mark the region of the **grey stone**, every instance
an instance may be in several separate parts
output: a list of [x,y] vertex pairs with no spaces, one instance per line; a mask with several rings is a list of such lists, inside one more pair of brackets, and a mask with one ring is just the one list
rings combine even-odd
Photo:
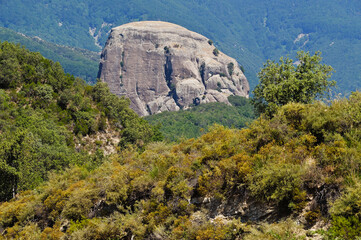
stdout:
[[[198,104],[210,102],[224,102],[229,104],[227,97],[233,95],[248,97],[249,91],[249,83],[234,59],[227,56],[221,52],[216,57],[212,51],[216,48],[208,43],[208,38],[177,25],[170,23],[155,21],[145,21],[126,24],[112,29],[105,47],[102,52],[99,70],[99,78],[103,81],[107,82],[111,91],[119,96],[129,97],[131,101],[131,107],[141,116],[159,113],[165,111],[175,111],[188,108],[194,104]],[[232,62],[234,66],[233,71],[229,72],[228,66]]]

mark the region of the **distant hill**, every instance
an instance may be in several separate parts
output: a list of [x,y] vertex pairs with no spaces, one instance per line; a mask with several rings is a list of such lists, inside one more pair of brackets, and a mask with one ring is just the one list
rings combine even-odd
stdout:
[[83,49],[59,45],[45,41],[37,37],[29,37],[22,34],[9,29],[0,27],[0,41],[4,42],[5,41],[21,44],[31,51],[40,52],[44,56],[49,59],[59,62],[63,67],[66,72],[82,78],[91,84],[95,84],[98,69],[99,59],[99,54],[95,52]]
[[322,50],[325,63],[334,67],[336,71],[334,78],[338,83],[341,92],[346,93],[361,87],[361,54],[361,2],[357,0],[342,1],[332,0],[321,0],[317,1],[303,0],[281,0],[277,1],[255,0],[226,0],[219,2],[211,0],[186,0],[182,1],[140,0],[129,1],[121,0],[115,2],[110,0],[99,1],[81,0],[68,1],[52,0],[40,1],[30,0],[26,1],[15,0],[0,2],[0,26],[7,27],[31,36],[37,36],[45,40],[65,45],[88,49],[94,51],[100,51],[106,40],[110,28],[129,22],[144,20],[158,20],[167,21],[178,24],[212,39],[217,47],[226,54],[237,59],[244,67],[246,76],[253,88],[257,83],[256,74],[266,59],[277,59],[288,54],[293,58],[297,50],[311,51]]
[[158,114],[145,117],[148,122],[155,126],[159,125],[162,133],[167,140],[176,141],[182,138],[196,138],[207,132],[212,125],[217,124],[232,128],[237,128],[239,129],[244,128],[256,118],[253,106],[247,98],[236,96],[231,96],[228,98],[232,106],[227,105],[224,103],[210,103],[198,105],[186,110],[182,110],[174,112],[165,112]]

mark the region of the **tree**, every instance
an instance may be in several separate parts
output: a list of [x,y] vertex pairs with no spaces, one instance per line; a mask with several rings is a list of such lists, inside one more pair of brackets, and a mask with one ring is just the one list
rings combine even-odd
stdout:
[[260,82],[255,88],[253,92],[254,96],[251,100],[259,114],[264,113],[271,117],[279,107],[291,102],[306,103],[310,103],[314,100],[323,96],[327,95],[331,87],[336,85],[336,81],[328,81],[334,71],[332,67],[321,63],[321,52],[317,52],[312,56],[308,53],[301,51],[297,53],[297,61],[294,63],[292,59],[281,57],[279,63],[268,60],[258,74]]

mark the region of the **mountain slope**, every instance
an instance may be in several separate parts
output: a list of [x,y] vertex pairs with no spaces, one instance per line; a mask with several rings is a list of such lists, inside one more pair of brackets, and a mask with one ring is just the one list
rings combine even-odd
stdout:
[[78,0],[70,2],[56,0],[28,1],[13,0],[0,2],[0,26],[7,27],[31,36],[38,36],[43,39],[61,44],[99,51],[105,42],[110,28],[132,21],[147,20],[160,20],[172,22],[180,25],[214,40],[217,47],[229,56],[236,58],[245,69],[245,74],[251,83],[251,87],[255,86],[257,82],[256,74],[266,59],[275,59],[288,54],[293,58],[297,50],[315,51],[320,49],[328,64],[334,67],[336,71],[334,78],[339,84],[341,92],[348,92],[361,86],[361,74],[359,73],[361,58],[359,54],[361,47],[360,31],[361,27],[360,2],[356,0],[343,1],[329,0],[312,1],[308,0],[297,1],[293,0],[270,1],[262,0],[227,0],[220,2],[216,2],[209,0],[162,1],[158,0],[112,1],[108,0],[100,2],[85,0]]
[[246,98],[235,96],[230,96],[228,99],[232,106],[227,105],[223,103],[209,103],[196,106],[186,110],[182,110],[175,112],[166,112],[145,117],[145,119],[151,124],[155,126],[160,126],[160,130],[165,138],[166,140],[176,141],[182,138],[196,138],[207,132],[212,125],[217,124],[231,128],[237,128],[239,129],[244,128],[255,119],[254,107],[250,104],[250,100]]
[[152,139],[155,133],[152,127],[129,108],[129,100],[121,99],[110,93],[105,83],[97,83],[94,87],[87,85],[83,80],[64,73],[61,65],[45,58],[38,53],[33,53],[16,45],[5,42],[0,44],[0,187],[0,201],[11,199],[20,191],[34,188],[47,179],[49,171],[60,171],[71,165],[80,165],[93,168],[101,163],[105,155],[125,147],[129,144],[135,144],[141,147]]
[[66,72],[72,74],[85,80],[89,83],[94,84],[96,83],[96,76],[98,71],[99,59],[100,55],[97,53],[88,50],[82,49],[63,46],[47,42],[39,38],[33,37],[28,37],[24,35],[5,28],[0,28],[0,41],[8,41],[8,42],[21,44],[31,51],[35,52],[39,52],[45,57],[61,64]]
[[152,143],[142,153],[133,147],[112,156],[93,171],[80,166],[69,168],[58,174],[51,174],[48,181],[35,190],[21,193],[12,200],[0,204],[0,228],[4,230],[1,237],[5,239],[39,239],[49,237],[56,239],[133,239],[271,239],[322,239],[338,239],[353,240],[361,235],[360,179],[361,151],[359,111],[361,107],[361,92],[356,92],[349,99],[335,100],[329,105],[319,102],[308,104],[291,103],[282,107],[273,119],[260,118],[252,123],[248,129],[239,130],[216,126],[208,133],[197,139],[184,140],[178,144]]

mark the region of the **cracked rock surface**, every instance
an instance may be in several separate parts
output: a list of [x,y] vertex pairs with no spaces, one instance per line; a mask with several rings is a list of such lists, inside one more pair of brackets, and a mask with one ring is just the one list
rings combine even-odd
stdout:
[[215,47],[208,38],[177,25],[171,23],[156,21],[145,21],[126,24],[112,29],[106,45],[102,52],[98,77],[103,81],[107,82],[111,91],[119,96],[127,96],[131,101],[130,107],[141,116],[151,115],[165,111],[176,111],[180,109],[186,109],[194,105],[211,102],[224,102],[229,104],[227,97],[233,95],[248,97],[249,91],[249,85],[236,60],[220,52],[215,51]]

